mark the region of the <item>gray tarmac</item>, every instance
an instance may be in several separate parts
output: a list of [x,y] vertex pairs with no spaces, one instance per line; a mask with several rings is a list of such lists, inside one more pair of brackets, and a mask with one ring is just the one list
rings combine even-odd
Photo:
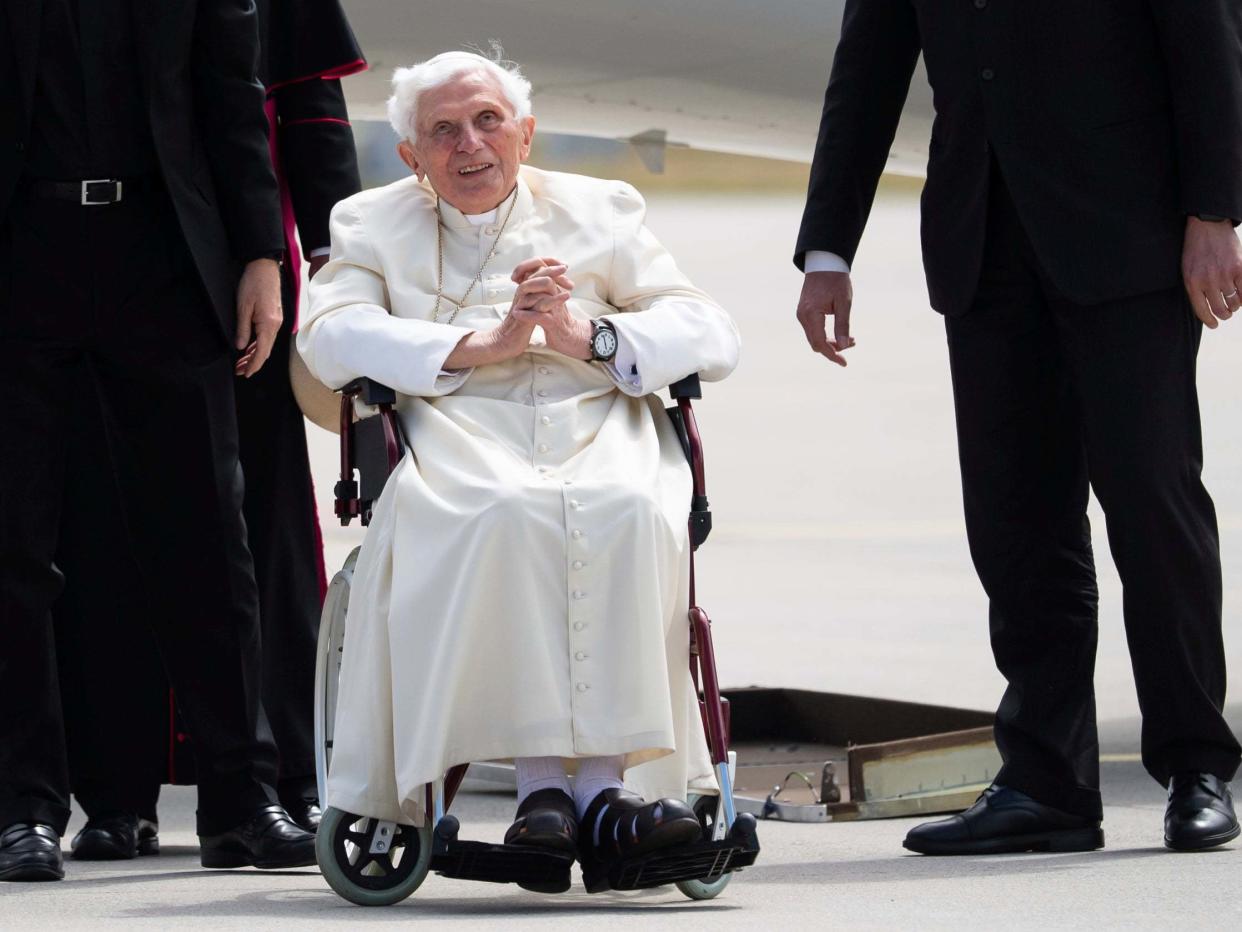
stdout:
[[[714,618],[721,679],[726,686],[788,686],[984,709],[994,707],[1003,686],[987,650],[986,601],[973,575],[964,534],[943,323],[928,307],[918,256],[918,214],[910,196],[882,197],[855,265],[854,348],[844,372],[809,353],[792,315],[801,281],[789,261],[802,203],[798,197],[717,198],[652,196],[649,222],[689,275],[733,312],[743,335],[743,361],[731,379],[707,388],[699,410],[716,528],[699,563],[700,600]],[[150,927],[290,928],[307,924],[422,922],[522,929],[600,922],[646,929],[711,923],[728,928],[1236,928],[1242,925],[1240,845],[1201,855],[1174,855],[1161,848],[1162,791],[1137,764],[1138,714],[1121,620],[1121,587],[1108,559],[1102,516],[1093,504],[1101,589],[1101,632],[1096,687],[1103,730],[1106,850],[1085,854],[936,859],[907,855],[899,845],[912,820],[826,825],[761,823],[762,858],[712,903],[692,903],[674,892],[543,897],[514,889],[431,877],[411,899],[388,909],[362,910],[336,898],[316,872],[203,871],[198,867],[191,788],[167,788],[161,812],[164,854],[118,865],[68,863],[65,883],[0,886],[0,929]],[[1224,562],[1227,655],[1235,676],[1242,667],[1242,454],[1236,371],[1242,355],[1242,321],[1205,335],[1199,364],[1207,483],[1218,505]],[[310,430],[330,570],[361,540],[361,529],[332,527],[330,517],[336,438]],[[497,841],[511,817],[512,797],[471,792],[456,807],[467,837]],[[1229,720],[1242,731],[1242,709],[1235,692]]]

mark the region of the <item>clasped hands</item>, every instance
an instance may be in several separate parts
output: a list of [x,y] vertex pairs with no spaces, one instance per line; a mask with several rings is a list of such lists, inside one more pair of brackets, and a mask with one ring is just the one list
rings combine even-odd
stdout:
[[568,266],[560,260],[550,257],[536,257],[520,263],[510,276],[518,285],[508,313],[499,326],[491,330],[473,331],[462,338],[444,363],[445,368],[452,370],[475,367],[503,361],[518,356],[528,349],[532,332],[537,325],[543,329],[548,348],[575,359],[586,360],[591,358],[590,343],[592,334],[590,321],[574,318],[567,306],[574,284],[567,276]]

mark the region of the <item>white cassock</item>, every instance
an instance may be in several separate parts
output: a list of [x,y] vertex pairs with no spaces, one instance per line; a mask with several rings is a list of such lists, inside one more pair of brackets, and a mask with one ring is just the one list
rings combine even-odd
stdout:
[[[413,177],[341,201],[331,215],[331,258],[313,280],[297,344],[312,374],[333,388],[365,375],[397,390],[399,414],[411,446],[378,500],[357,564],[350,598],[327,803],[350,812],[422,824],[423,786],[457,763],[518,757],[626,755],[626,783],[647,797],[684,797],[688,787],[715,787],[688,667],[688,513],[692,482],[683,452],[656,391],[693,372],[718,381],[735,367],[739,345],[736,328],[723,309],[690,283],[644,224],[645,202],[628,184],[523,167],[515,190],[490,223],[478,225],[443,201],[445,295],[460,299],[495,240],[510,205],[514,207],[481,282],[450,325],[448,300],[433,323],[437,275],[436,197]],[[513,268],[531,257],[554,257],[567,263],[575,287],[569,308],[576,317],[609,317],[635,361],[634,372],[573,359],[548,349],[538,328],[524,354],[501,363],[446,374],[443,363],[465,333],[498,327],[514,296]]]

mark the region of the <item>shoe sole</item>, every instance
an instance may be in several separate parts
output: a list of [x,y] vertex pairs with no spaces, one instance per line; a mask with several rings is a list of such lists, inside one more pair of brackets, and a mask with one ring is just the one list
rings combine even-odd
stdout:
[[1166,847],[1171,850],[1184,852],[1205,850],[1223,845],[1239,837],[1242,832],[1242,826],[1234,826],[1230,831],[1217,835],[1196,839],[1190,842],[1174,842],[1166,835],[1164,842]]
[[204,868],[217,869],[227,869],[253,867],[263,870],[275,870],[314,866],[317,862],[313,851],[308,856],[285,859],[276,859],[256,860],[241,852],[223,851],[225,852],[201,852],[200,863]]
[[1104,847],[1104,834],[1102,828],[1091,828],[1006,837],[957,843],[911,843],[909,839],[903,840],[903,847],[915,853],[938,856],[983,855],[1033,852],[1038,853],[1062,853],[1092,851]]
[[64,869],[45,864],[29,864],[27,865],[16,865],[0,871],[0,881],[25,882],[41,882],[62,880],[64,876]]
[[159,839],[146,839],[140,841],[132,853],[126,853],[109,846],[101,846],[97,848],[88,844],[79,846],[72,851],[71,856],[75,861],[117,861],[134,859],[139,856],[148,856],[159,855]]

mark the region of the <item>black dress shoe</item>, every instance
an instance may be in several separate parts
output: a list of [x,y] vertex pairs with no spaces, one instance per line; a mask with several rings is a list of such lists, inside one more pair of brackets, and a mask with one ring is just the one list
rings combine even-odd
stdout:
[[910,831],[902,845],[907,849],[921,854],[940,855],[990,854],[1025,852],[1065,852],[1094,850],[1103,847],[1104,837],[1099,822],[1067,813],[1042,804],[1015,789],[994,785],[986,790],[968,810],[951,818],[921,824]]
[[692,809],[687,803],[669,797],[648,804],[639,796],[623,789],[607,789],[598,794],[588,807],[581,820],[579,852],[581,861],[606,865],[628,857],[638,856],[658,850],[698,841],[702,835],[702,828]]
[[259,810],[246,822],[225,833],[212,836],[200,836],[201,865],[208,868],[233,868],[251,866],[263,869],[279,869],[315,865],[315,835],[297,826],[281,806],[273,804]]
[[317,832],[321,819],[322,813],[318,798],[301,798],[285,801],[284,807],[290,818],[302,829],[313,834]]
[[[519,805],[514,822],[506,832],[504,839],[505,845],[526,846],[548,850],[573,857],[577,850],[578,819],[573,799],[562,790],[551,788],[532,793]],[[544,882],[518,882],[519,887],[539,893],[564,893],[571,887],[570,873],[567,868],[563,874]]]
[[72,855],[75,860],[120,860],[131,859],[139,855],[154,855],[159,853],[158,824],[130,813],[89,819],[85,826],[76,834],[71,844]]
[[0,835],[0,881],[46,881],[63,879],[64,874],[59,834],[49,826],[39,824],[19,823],[7,827]]
[[1202,850],[1224,844],[1238,837],[1240,830],[1229,785],[1212,774],[1196,773],[1175,774],[1170,781],[1168,804],[1165,817],[1165,845],[1171,849],[1182,851]]
[[527,845],[548,848],[573,855],[577,849],[578,822],[573,798],[561,790],[553,788],[538,791],[526,797],[518,808],[515,821],[506,832],[504,839],[505,845]]

